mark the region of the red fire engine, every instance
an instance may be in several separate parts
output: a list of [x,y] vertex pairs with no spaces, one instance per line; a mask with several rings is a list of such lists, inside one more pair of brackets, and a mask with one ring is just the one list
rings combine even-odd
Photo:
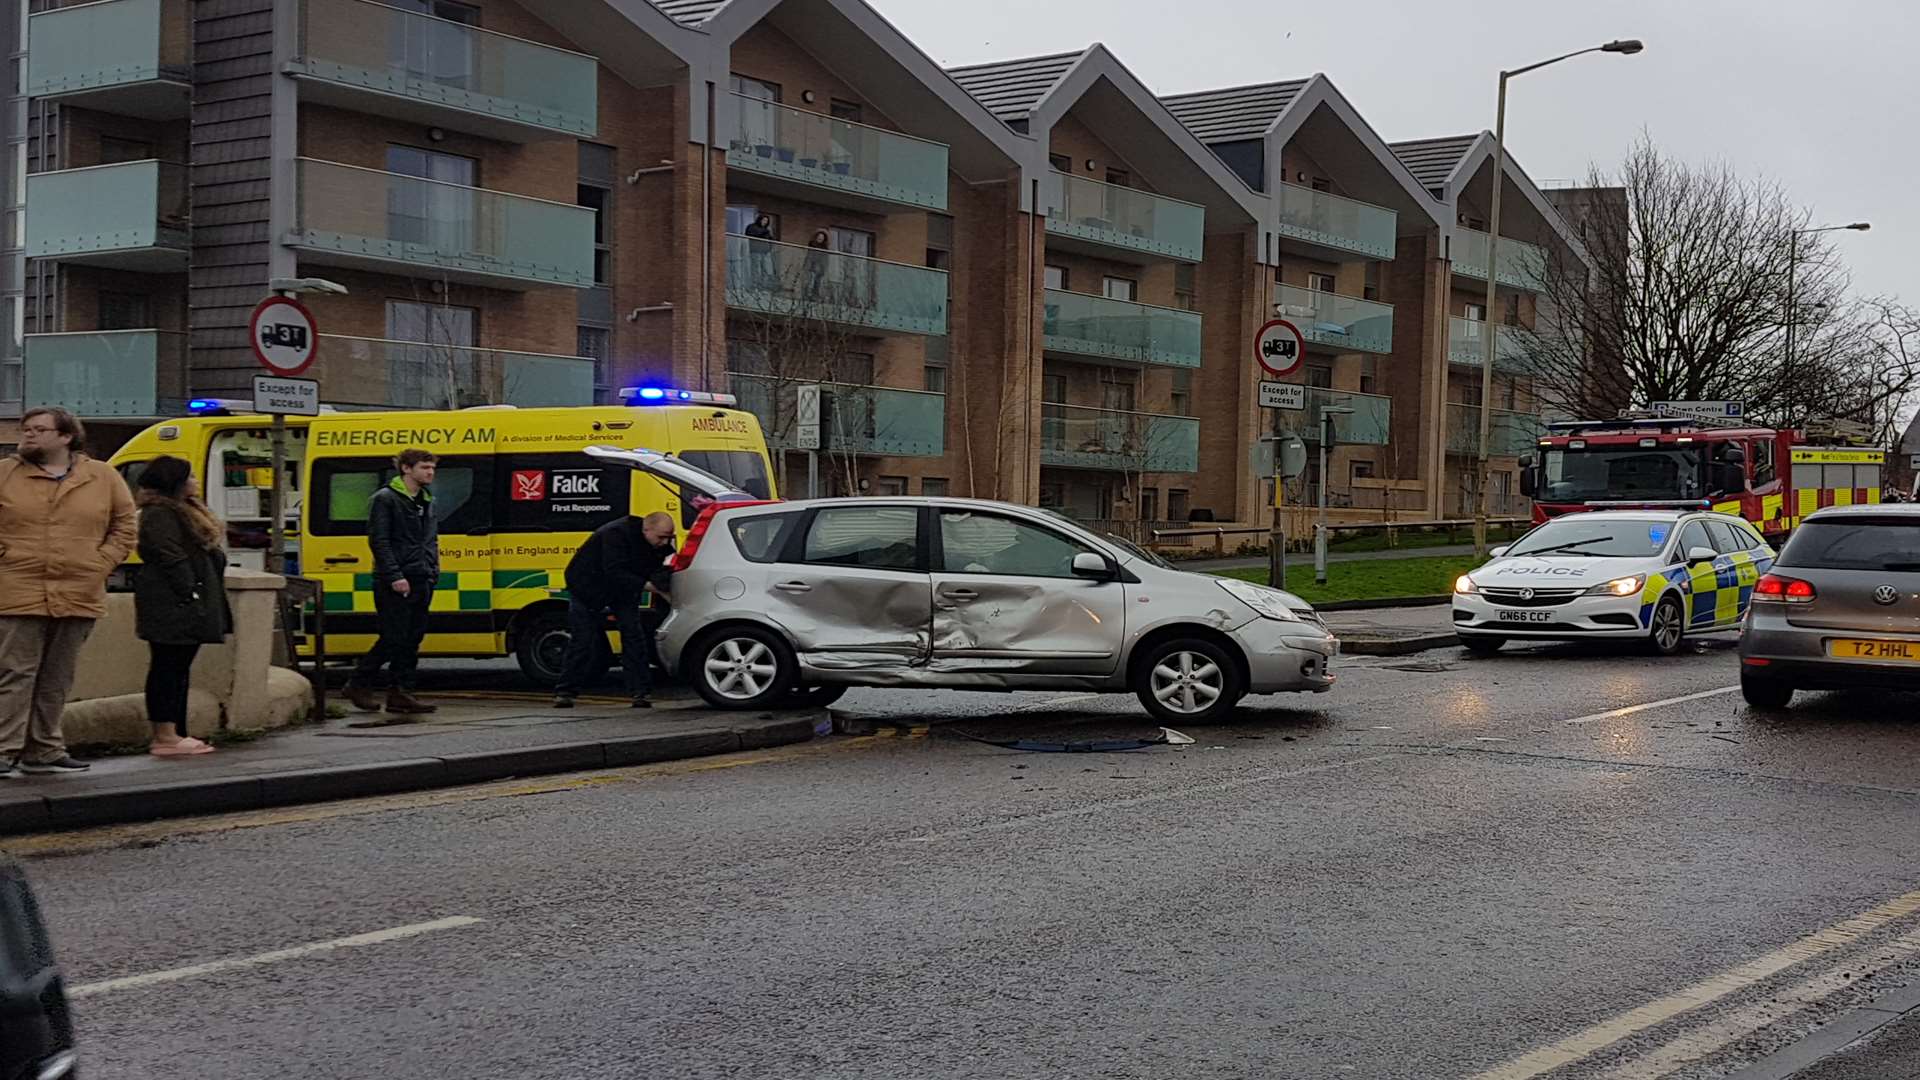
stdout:
[[1699,419],[1666,417],[1553,423],[1523,464],[1522,491],[1533,500],[1533,519],[1537,524],[1567,513],[1596,509],[1707,508],[1748,518],[1771,540],[1779,539],[1815,510],[1827,506],[1880,502],[1885,451],[1843,445],[1838,435],[1820,434],[1833,443],[1812,444],[1807,430],[1727,426]]

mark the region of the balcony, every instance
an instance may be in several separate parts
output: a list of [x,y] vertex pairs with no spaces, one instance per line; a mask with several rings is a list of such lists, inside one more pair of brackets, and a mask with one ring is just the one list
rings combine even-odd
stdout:
[[34,174],[27,177],[26,255],[125,270],[152,272],[180,271],[187,268],[189,245],[189,193],[185,166],[148,160]]
[[[1452,364],[1479,369],[1485,358],[1487,322],[1453,316],[1449,321],[1448,360]],[[1523,376],[1531,371],[1531,354],[1536,338],[1532,332],[1518,326],[1496,325],[1495,372]]]
[[86,418],[154,419],[185,414],[187,400],[187,334],[139,328],[134,330],[25,334],[25,406],[60,406]]
[[1198,368],[1201,363],[1201,316],[1197,313],[1048,288],[1045,292],[1044,347],[1050,352],[1184,368]]
[[148,119],[178,119],[188,116],[191,86],[189,0],[103,0],[93,3],[50,9],[27,18],[26,93],[32,97],[59,99],[62,104]]
[[[822,383],[821,414],[822,448],[833,452],[890,456],[941,457],[945,452],[946,394],[864,385]],[[779,450],[794,449],[797,421],[796,388],[804,381],[730,372],[729,379],[742,407],[758,417],[770,447]]]
[[1093,408],[1054,403],[1042,403],[1040,458],[1043,465],[1151,473],[1192,473],[1198,470],[1199,421],[1195,418]]
[[1049,245],[1101,257],[1137,262],[1140,256],[1196,263],[1203,258],[1204,211],[1201,206],[1134,189],[1053,171],[1049,173],[1043,188]]
[[1391,210],[1298,185],[1282,183],[1276,186],[1275,201],[1278,213],[1278,231],[1281,237],[1306,244],[1331,261],[1351,260],[1356,255],[1369,259],[1392,260],[1396,253],[1397,214]]
[[[1545,248],[1502,235],[1499,245],[1499,284],[1536,292],[1544,290],[1548,259]],[[1451,247],[1452,271],[1455,276],[1476,279],[1483,282],[1487,279],[1488,249],[1492,238],[1485,232],[1463,228],[1456,230]]]
[[941,271],[833,251],[733,235],[727,236],[727,304],[734,309],[784,319],[907,334],[944,335],[947,331],[947,274]]
[[526,353],[471,347],[322,334],[314,367],[304,377],[321,380],[323,399],[330,404],[352,408],[451,409],[500,404],[527,408],[593,405],[596,376],[592,358]]
[[304,158],[296,160],[297,219],[284,243],[303,252],[303,262],[436,278],[504,289],[525,289],[547,285],[586,287],[593,286],[594,211],[583,207]]
[[1333,420],[1336,444],[1386,445],[1391,435],[1391,399],[1384,396],[1314,387],[1305,389],[1305,410],[1284,414],[1295,423],[1294,432],[1310,444],[1320,441],[1324,410],[1331,408],[1351,409],[1351,414],[1336,414]]
[[1392,351],[1393,305],[1282,284],[1275,286],[1273,297],[1278,315],[1293,323],[1300,331],[1310,346],[1319,345],[1338,352],[1356,351],[1386,354]]
[[[1539,415],[1493,408],[1491,418],[1489,448],[1490,455],[1496,457],[1515,457],[1532,452],[1540,436],[1545,433],[1544,423]],[[1450,402],[1447,407],[1447,424],[1446,441],[1448,453],[1474,457],[1478,456],[1479,438],[1480,406]]]
[[764,100],[733,94],[722,100],[731,115],[722,121],[728,141],[727,160],[730,181],[810,201],[830,201],[858,209],[886,210],[900,206],[945,211],[948,203],[948,146]]
[[296,57],[287,63],[285,73],[303,82],[302,98],[428,126],[442,126],[515,143],[564,137],[593,138],[597,130],[598,61],[593,57],[366,0],[302,0]]

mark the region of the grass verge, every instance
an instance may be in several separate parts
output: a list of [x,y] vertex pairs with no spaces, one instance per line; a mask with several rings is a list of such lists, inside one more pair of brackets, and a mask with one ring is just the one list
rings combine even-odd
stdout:
[[[1323,587],[1315,582],[1311,562],[1288,561],[1288,590],[1312,604],[1448,594],[1457,576],[1475,568],[1477,562],[1471,555],[1329,563],[1327,584]],[[1268,583],[1266,567],[1223,571],[1218,575],[1263,584]]]

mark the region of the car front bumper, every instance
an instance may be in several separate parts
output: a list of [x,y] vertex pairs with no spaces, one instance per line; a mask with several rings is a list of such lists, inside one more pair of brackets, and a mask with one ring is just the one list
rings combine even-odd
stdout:
[[1319,623],[1257,618],[1230,633],[1247,659],[1249,674],[1248,692],[1258,694],[1288,692],[1324,692],[1332,688],[1337,678],[1330,670],[1330,662],[1339,652],[1339,641]]
[[[1642,620],[1644,602],[1640,592],[1627,597],[1607,596],[1581,596],[1553,607],[1515,607],[1491,602],[1479,594],[1455,594],[1452,603],[1453,628],[1463,637],[1535,638],[1552,640],[1598,638],[1640,638],[1649,632]],[[1512,614],[1525,615],[1524,620],[1514,620]]]
[[1762,613],[1758,604],[1741,633],[1740,648],[1743,676],[1783,683],[1799,689],[1834,689],[1871,688],[1920,691],[1920,665],[1890,664],[1867,660],[1843,659],[1828,655],[1828,643],[1836,637],[1906,642],[1920,647],[1920,638],[1913,635],[1792,626],[1781,613]]

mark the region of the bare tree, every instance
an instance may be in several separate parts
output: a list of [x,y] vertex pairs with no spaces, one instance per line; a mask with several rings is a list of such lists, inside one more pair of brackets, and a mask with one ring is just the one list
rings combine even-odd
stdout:
[[[1861,310],[1845,301],[1848,278],[1833,248],[1820,234],[1796,235],[1810,220],[1777,183],[1741,177],[1725,164],[1691,165],[1669,158],[1645,136],[1612,177],[1594,169],[1589,184],[1624,188],[1624,212],[1589,214],[1580,226],[1593,270],[1563,254],[1549,260],[1542,303],[1542,330],[1520,359],[1545,405],[1575,416],[1608,416],[1627,406],[1658,400],[1743,399],[1751,417],[1793,424],[1835,403],[1836,383],[1861,371]],[[1794,327],[1792,357],[1786,349],[1789,320]]]

